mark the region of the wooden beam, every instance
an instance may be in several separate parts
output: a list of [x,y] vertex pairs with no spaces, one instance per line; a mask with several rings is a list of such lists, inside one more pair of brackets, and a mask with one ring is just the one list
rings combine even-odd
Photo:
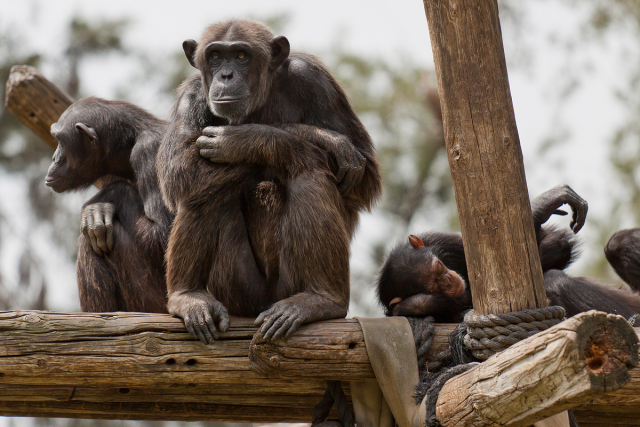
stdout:
[[620,388],[632,379],[628,370],[638,366],[638,336],[623,317],[592,311],[580,314],[513,346],[466,372],[448,381],[439,394],[436,409],[436,415],[442,426],[492,426],[497,425],[515,427],[526,426],[574,406],[588,403],[597,395]]
[[16,65],[11,68],[9,78],[6,84],[5,105],[7,109],[27,127],[50,146],[54,151],[57,146],[57,142],[50,133],[50,126],[57,121],[60,116],[74,100],[61,89],[43,77],[35,67],[24,65]]
[[475,312],[480,314],[499,313],[546,306],[547,302],[535,235],[521,151],[509,86],[496,0],[423,0],[428,22],[442,108],[444,132],[450,168],[453,180]]
[[[352,319],[331,320],[302,326],[291,338],[270,343],[259,339],[250,343],[256,330],[251,319],[233,318],[230,330],[212,345],[205,345],[190,336],[179,319],[167,315],[134,313],[62,313],[31,311],[0,312],[0,415],[161,420],[205,420],[247,422],[309,422],[313,408],[324,394],[326,379],[373,379],[359,323]],[[640,371],[632,370],[631,383],[614,393],[594,396],[592,401],[604,409],[611,403],[624,404],[628,414],[640,414],[640,399],[635,391],[640,390]],[[456,325],[437,325],[433,351],[440,352],[446,348],[449,334]],[[584,404],[579,413],[581,417],[600,417],[601,413]],[[348,383],[343,384],[349,396]]]

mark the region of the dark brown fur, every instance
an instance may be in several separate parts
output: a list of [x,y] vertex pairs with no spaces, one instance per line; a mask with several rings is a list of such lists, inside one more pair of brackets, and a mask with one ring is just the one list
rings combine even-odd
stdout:
[[[109,204],[116,208],[111,231],[101,222],[91,227],[91,233],[102,239],[102,249],[93,247],[85,236],[80,236],[77,268],[81,310],[91,312],[129,311],[166,313],[166,290],[163,260],[172,217],[163,203],[155,170],[155,158],[162,137],[168,124],[132,104],[95,98],[84,98],[71,105],[52,127],[52,134],[58,141],[58,146],[46,180],[47,185],[60,192],[85,188],[105,175],[112,175],[127,180],[114,182],[106,186],[87,202],[83,208],[83,219],[87,218],[88,211]],[[109,251],[104,242],[108,231],[113,233],[113,247]]]
[[[187,40],[184,45],[187,58],[202,71],[181,86],[169,129],[159,152],[158,172],[165,202],[177,214],[166,257],[168,274],[169,312],[182,317],[191,333],[208,342],[229,325],[227,311],[233,315],[269,317],[264,326],[265,336],[276,338],[293,332],[303,322],[345,316],[349,299],[349,243],[357,224],[359,211],[369,208],[381,191],[380,176],[371,140],[350,106],[343,91],[317,58],[302,53],[288,54],[288,41],[282,37],[274,38],[268,28],[252,21],[228,21],[208,27],[198,43]],[[334,174],[339,165],[331,154],[344,149],[355,151],[367,163],[360,178],[351,181],[345,194],[339,192]],[[210,58],[205,58],[208,45],[219,42],[223,56],[229,43],[245,42],[250,46],[250,62],[242,62],[235,51],[229,56],[227,68],[212,68]],[[243,99],[230,105],[216,106],[217,99],[227,96]]]
[[[381,270],[377,288],[379,301],[385,309],[387,315],[413,316],[417,317],[432,316],[439,322],[461,322],[464,311],[473,307],[462,237],[459,233],[430,232],[410,237],[410,244],[405,242],[393,249]],[[544,193],[533,200],[531,206],[542,270],[565,269],[574,259],[576,242],[572,233],[552,227],[541,227],[554,214],[565,215],[564,211],[557,210],[564,204],[568,204],[573,212],[571,227],[576,234],[585,223],[588,208],[587,203],[568,186],[558,186]],[[445,266],[439,266],[438,261]]]

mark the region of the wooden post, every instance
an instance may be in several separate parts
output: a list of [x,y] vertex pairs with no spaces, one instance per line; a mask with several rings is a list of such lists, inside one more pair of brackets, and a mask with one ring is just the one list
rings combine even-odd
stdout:
[[35,67],[23,65],[16,65],[11,68],[10,76],[6,84],[5,105],[8,110],[51,147],[55,150],[57,146],[57,142],[50,133],[50,128],[58,119],[68,106],[75,101],[61,89],[42,76]]
[[496,0],[424,0],[437,74],[447,152],[453,180],[473,299],[474,309],[479,314],[499,313],[546,306],[547,302],[536,241],[521,151],[510,93]]

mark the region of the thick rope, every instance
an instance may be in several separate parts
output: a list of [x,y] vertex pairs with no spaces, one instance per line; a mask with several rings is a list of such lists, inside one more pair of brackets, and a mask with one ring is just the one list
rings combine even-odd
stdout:
[[312,418],[312,427],[326,427],[330,425],[335,425],[335,421],[326,421],[335,402],[338,412],[338,418],[337,422],[343,427],[355,427],[355,419],[342,389],[340,381],[327,381],[327,387],[324,395],[319,404],[315,407]]
[[[447,380],[469,369],[477,364],[476,360],[483,360],[519,341],[557,324],[564,319],[565,311],[562,307],[553,306],[537,309],[531,309],[495,315],[477,315],[471,310],[465,314],[464,320],[450,335],[448,349],[431,357],[431,362],[425,363],[426,355],[433,341],[433,318],[408,318],[413,331],[420,372],[420,380],[413,398],[417,404],[426,399],[427,418],[426,416],[426,427],[436,427],[441,426],[435,415],[436,403],[440,392]],[[577,426],[574,418],[572,426]],[[637,320],[633,317],[629,322]]]
[[565,309],[559,306],[552,306],[536,309],[530,309],[500,314],[478,315],[472,309],[465,314],[464,321],[467,327],[467,333],[464,339],[464,344],[471,352],[476,359],[485,360],[496,353],[520,341],[561,322],[565,315]]

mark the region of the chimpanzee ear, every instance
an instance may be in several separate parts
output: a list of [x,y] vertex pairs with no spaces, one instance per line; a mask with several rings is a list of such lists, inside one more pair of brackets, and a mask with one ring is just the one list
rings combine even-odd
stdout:
[[188,60],[191,65],[195,68],[197,68],[196,64],[195,63],[195,52],[198,45],[196,41],[192,39],[188,39],[183,42],[183,49]]
[[409,241],[412,246],[417,249],[425,246],[422,240],[418,237],[414,235],[409,235]]
[[95,144],[98,140],[98,136],[96,132],[93,128],[88,126],[83,123],[79,122],[75,126],[79,131],[85,133]]
[[271,40],[272,58],[271,62],[269,66],[270,70],[274,70],[278,68],[284,61],[288,56],[290,52],[290,46],[289,42],[287,38],[283,36],[276,36]]

